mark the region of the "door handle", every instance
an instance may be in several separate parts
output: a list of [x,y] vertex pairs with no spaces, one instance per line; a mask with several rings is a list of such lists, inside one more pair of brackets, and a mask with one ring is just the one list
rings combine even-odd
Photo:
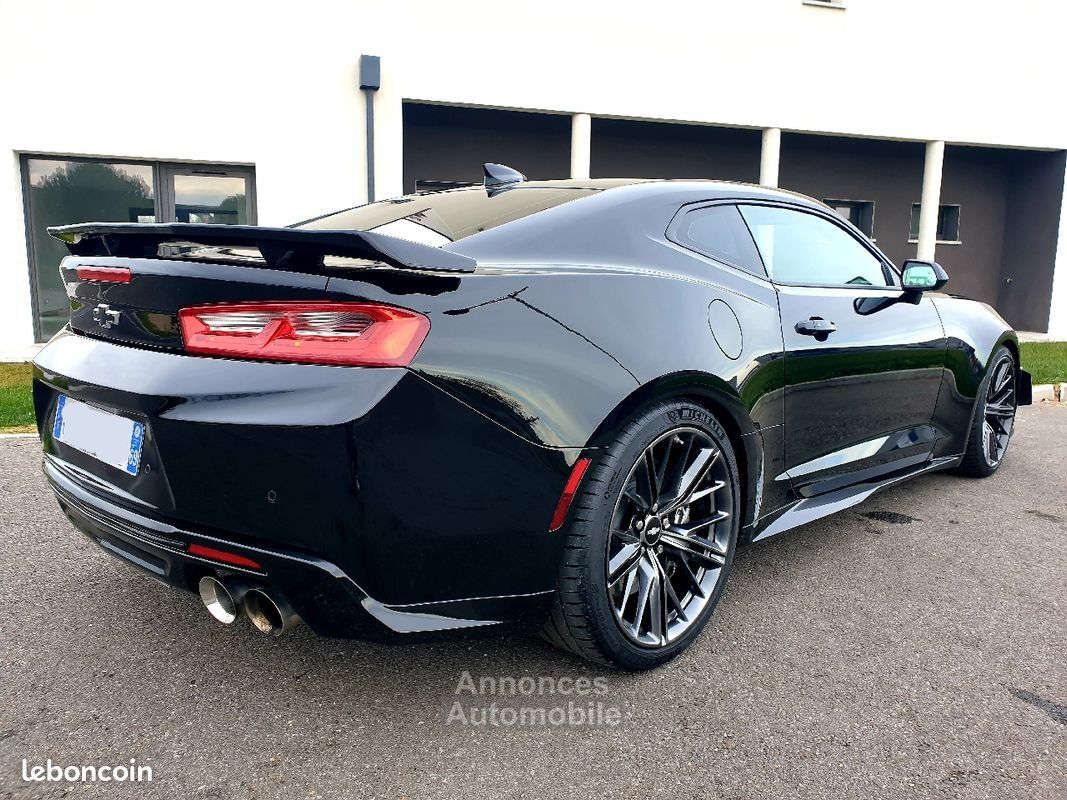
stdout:
[[812,336],[821,341],[825,340],[831,333],[837,330],[836,323],[814,316],[796,323],[794,327],[795,331],[799,334]]

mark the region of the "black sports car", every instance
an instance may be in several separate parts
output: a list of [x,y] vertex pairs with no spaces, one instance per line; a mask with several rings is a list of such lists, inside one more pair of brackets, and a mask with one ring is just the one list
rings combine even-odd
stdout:
[[408,641],[447,630],[532,629],[580,656],[629,669],[648,669],[678,654],[699,634],[720,598],[736,549],[858,503],[880,488],[935,469],[990,476],[1004,459],[1017,405],[1030,402],[1030,377],[1020,369],[1017,336],[989,306],[940,293],[948,278],[934,262],[908,261],[900,271],[859,232],[816,200],[756,186],[705,181],[529,181],[501,165],[486,165],[486,183],[372,203],[285,228],[196,225],[83,224],[51,230],[70,247],[61,269],[71,303],[70,325],[44,348],[35,361],[34,399],[48,478],[69,520],[106,550],[180,589],[198,591],[214,618],[231,624],[242,612],[262,631],[278,634],[299,618],[320,635]]

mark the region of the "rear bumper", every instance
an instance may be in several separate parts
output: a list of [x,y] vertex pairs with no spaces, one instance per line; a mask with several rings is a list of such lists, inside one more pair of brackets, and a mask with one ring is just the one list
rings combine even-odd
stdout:
[[[92,478],[56,458],[46,456],[43,469],[61,508],[73,525],[108,552],[171,586],[192,593],[203,575],[241,575],[252,583],[268,586],[284,596],[313,631],[322,636],[390,641],[420,639],[444,633],[503,627],[532,630],[540,624],[548,610],[550,592],[508,597],[487,597],[439,603],[388,605],[375,600],[334,563],[314,556],[275,548],[256,547],[176,525],[147,512],[136,511],[96,493],[87,485]],[[250,558],[264,567],[259,570],[223,565],[187,553],[187,547],[194,542]]]
[[[537,446],[498,425],[411,371],[280,364],[204,358],[135,348],[68,333],[55,338],[35,359],[34,402],[46,460],[45,470],[69,517],[104,548],[181,589],[192,589],[209,566],[184,552],[189,541],[220,545],[270,566],[268,577],[314,630],[330,636],[369,636],[518,623],[525,626],[546,612],[562,554],[563,537],[548,531],[551,516],[577,452]],[[59,396],[68,396],[146,425],[139,472],[132,476],[74,449],[54,436],[53,425]]]

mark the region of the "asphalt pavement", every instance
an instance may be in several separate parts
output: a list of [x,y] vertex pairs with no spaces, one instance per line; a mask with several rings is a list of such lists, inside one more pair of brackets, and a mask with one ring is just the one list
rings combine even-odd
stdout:
[[[195,596],[174,592],[108,556],[75,532],[59,511],[41,473],[36,439],[0,440],[0,798],[72,797],[189,798],[548,798],[623,797],[724,798],[1065,798],[1067,786],[1067,406],[1023,408],[1007,460],[997,475],[982,482],[946,474],[928,475],[875,496],[859,507],[770,540],[740,555],[721,604],[705,633],[683,657],[651,674],[625,675],[586,665],[533,638],[502,638],[399,647],[317,639],[302,627],[274,640],[244,624],[229,630],[211,622]],[[98,782],[25,780],[52,768],[130,765],[152,769],[152,781]]]

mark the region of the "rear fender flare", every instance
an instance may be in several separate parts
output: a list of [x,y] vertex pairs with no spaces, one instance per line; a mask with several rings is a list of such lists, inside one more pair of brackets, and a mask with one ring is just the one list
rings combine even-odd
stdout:
[[667,400],[687,400],[701,406],[718,419],[729,437],[737,458],[741,485],[742,506],[744,510],[741,526],[750,525],[755,518],[755,505],[758,492],[757,484],[763,461],[763,444],[759,429],[752,421],[738,396],[726,382],[714,375],[700,372],[680,372],[659,377],[642,385],[621,401],[594,431],[587,444],[589,448],[603,448],[627,421],[640,409],[652,403]]

